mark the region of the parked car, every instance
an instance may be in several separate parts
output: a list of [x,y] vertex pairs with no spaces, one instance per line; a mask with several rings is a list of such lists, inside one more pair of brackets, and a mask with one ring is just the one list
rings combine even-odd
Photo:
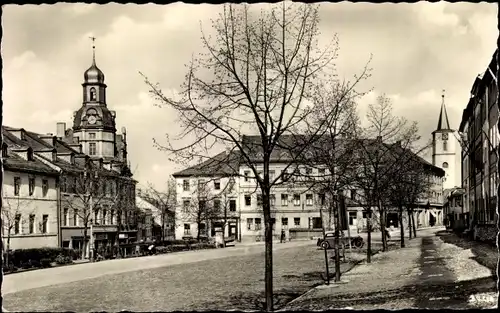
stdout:
[[[326,231],[324,238],[319,238],[316,245],[324,249],[331,249],[335,247],[335,232],[333,231],[328,231],[327,233]],[[359,236],[351,237],[342,236],[338,239],[340,240],[340,245],[345,247],[349,247],[349,239],[351,243],[351,247],[358,248],[362,248],[364,244],[363,238]]]

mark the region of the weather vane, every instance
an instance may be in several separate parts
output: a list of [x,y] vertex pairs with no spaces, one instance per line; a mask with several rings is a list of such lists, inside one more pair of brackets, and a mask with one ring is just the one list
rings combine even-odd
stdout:
[[93,56],[93,60],[95,63],[95,41],[96,37],[92,36],[90,36],[88,37],[92,40]]

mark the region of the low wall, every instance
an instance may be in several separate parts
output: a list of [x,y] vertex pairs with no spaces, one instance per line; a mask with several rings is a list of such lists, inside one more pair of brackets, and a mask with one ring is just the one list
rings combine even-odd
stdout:
[[292,240],[297,239],[295,240],[306,239],[316,238],[318,237],[322,238],[323,236],[323,232],[322,230],[314,229],[309,230],[295,229],[290,229],[290,239]]
[[497,231],[497,226],[494,224],[489,224],[487,225],[476,225],[474,228],[474,234],[475,240],[477,240],[487,242],[496,242]]

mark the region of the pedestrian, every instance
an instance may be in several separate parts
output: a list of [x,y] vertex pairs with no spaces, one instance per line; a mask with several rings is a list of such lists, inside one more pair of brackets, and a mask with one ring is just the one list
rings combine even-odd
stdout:
[[281,243],[285,242],[286,236],[285,237],[285,232],[286,231],[282,230],[281,231],[280,243]]
[[389,240],[391,237],[389,230],[386,228],[385,230],[386,236]]

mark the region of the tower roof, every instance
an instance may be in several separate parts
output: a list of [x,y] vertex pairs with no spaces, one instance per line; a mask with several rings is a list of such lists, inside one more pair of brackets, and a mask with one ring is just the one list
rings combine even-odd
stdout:
[[[85,83],[104,83],[104,77],[105,79],[103,72],[97,67],[95,59],[95,45],[93,45],[93,58],[91,67],[86,70],[84,74],[84,77]],[[94,41],[96,39],[93,37],[90,38]]]
[[447,113],[445,105],[444,96],[445,98],[444,91],[443,89],[442,100],[441,110],[440,113],[438,123],[436,131],[447,130],[451,130]]

